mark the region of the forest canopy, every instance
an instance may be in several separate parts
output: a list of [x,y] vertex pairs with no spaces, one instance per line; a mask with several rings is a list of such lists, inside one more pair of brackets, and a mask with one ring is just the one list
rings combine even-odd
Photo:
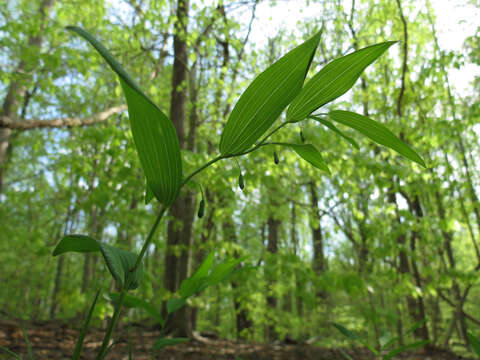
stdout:
[[370,344],[373,353],[412,343],[472,355],[480,346],[480,196],[478,167],[480,56],[476,15],[480,16],[480,5],[474,1],[350,0],[287,1],[99,0],[14,0],[0,3],[0,330],[3,322],[68,321],[80,329],[95,298],[89,326],[104,329],[121,310],[120,328],[139,322],[182,340],[213,331],[221,338],[264,343],[291,341],[331,348]]

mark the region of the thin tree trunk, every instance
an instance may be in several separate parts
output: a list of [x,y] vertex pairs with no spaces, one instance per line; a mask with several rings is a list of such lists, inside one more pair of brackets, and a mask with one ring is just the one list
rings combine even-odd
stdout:
[[301,260],[299,244],[297,230],[297,224],[296,205],[292,200],[291,207],[291,240],[293,247],[294,254],[297,262],[295,265],[295,304],[298,317],[303,315],[303,303],[302,294],[304,291],[305,286],[301,279],[300,272],[298,266],[301,266]]
[[[467,326],[465,318],[463,314],[463,305],[466,298],[462,297],[460,288],[456,280],[457,279],[452,279],[452,292],[457,305],[453,315],[451,325],[445,337],[443,345],[447,347],[456,322],[460,325],[461,334],[468,349],[470,345],[467,334]],[[456,263],[452,246],[453,236],[452,232],[446,231],[442,226],[441,231],[444,241],[444,247],[450,269],[450,271],[456,271]],[[436,191],[435,196],[438,214],[439,218],[445,222],[447,220],[445,211],[441,197],[438,191]]]
[[[321,226],[321,218],[318,203],[318,196],[316,184],[313,180],[308,183],[310,192],[311,204],[311,223],[312,239],[313,253],[312,266],[315,273],[318,276],[322,275],[326,270],[326,263],[324,251],[324,239]],[[316,289],[316,296],[319,298],[325,299],[327,295],[325,291],[321,289]]]
[[[240,282],[232,279],[231,283],[233,291],[233,299],[235,312],[236,328],[237,339],[245,339],[251,337],[251,330],[253,323],[251,319],[249,318],[247,309],[241,300],[239,295],[241,288]],[[224,221],[222,225],[223,231],[223,235],[224,241],[230,241],[238,244],[238,239],[235,230],[233,219],[230,213],[228,220]],[[235,253],[234,257],[238,257],[238,253]]]
[[267,277],[266,299],[268,316],[267,315],[268,323],[266,329],[266,340],[270,342],[278,339],[278,335],[275,329],[277,305],[277,299],[274,292],[274,285],[276,280],[277,264],[276,257],[278,250],[279,231],[280,221],[271,215],[270,215],[267,222],[268,232],[268,242],[267,246],[268,258],[268,263],[266,266],[268,270],[266,275]]
[[[178,289],[181,282],[189,275],[191,254],[194,207],[194,196],[188,191],[185,195],[181,193],[170,209],[171,219],[168,224],[167,237],[167,248],[165,262],[164,284],[167,290],[173,293]],[[186,38],[187,34],[189,0],[178,0],[176,11],[177,20],[175,24],[174,39],[174,56],[170,110],[170,118],[174,125],[179,139],[180,148],[184,148],[186,144],[185,132],[187,91],[186,83],[188,70],[187,66],[188,62]],[[167,328],[177,336],[185,336],[190,337],[192,332],[191,325],[191,318],[188,306],[184,306],[172,315]],[[180,256],[176,257],[174,249],[177,246],[181,246]]]
[[64,256],[59,256],[57,262],[57,266],[55,280],[54,287],[52,295],[50,311],[50,318],[52,321],[55,317],[57,306],[58,295],[60,291],[62,274],[63,272],[63,268]]

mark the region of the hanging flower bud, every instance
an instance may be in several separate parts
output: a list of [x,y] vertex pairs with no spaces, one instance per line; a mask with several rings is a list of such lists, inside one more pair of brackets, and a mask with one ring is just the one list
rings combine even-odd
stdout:
[[202,218],[204,216],[205,206],[205,202],[203,198],[200,202],[198,212],[198,218]]
[[238,181],[239,185],[239,187],[243,192],[244,187],[245,187],[243,175],[244,174],[240,173]]

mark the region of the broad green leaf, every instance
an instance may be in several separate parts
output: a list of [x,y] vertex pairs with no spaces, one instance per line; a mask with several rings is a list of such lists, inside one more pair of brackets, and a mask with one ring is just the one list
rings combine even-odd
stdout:
[[479,356],[480,356],[480,339],[476,337],[469,331],[468,330],[467,334],[470,344],[475,353]]
[[359,146],[357,142],[352,138],[346,135],[335,126],[334,124],[327,120],[314,116],[310,116],[308,117],[319,122],[343,138],[358,150]]
[[391,351],[383,357],[383,360],[389,360],[396,356],[397,355],[407,350],[411,350],[423,347],[424,346],[429,343],[429,340],[422,340],[424,341],[419,341],[414,343],[402,346]]
[[215,266],[212,270],[207,280],[207,286],[213,286],[221,282],[233,274],[238,264],[246,259],[246,257],[239,258],[229,258],[223,262]]
[[167,313],[169,314],[183,307],[186,303],[186,302],[185,298],[170,298],[172,299],[168,299],[166,305],[167,309]]
[[220,152],[224,155],[237,154],[248,149],[268,130],[288,104],[294,99],[301,90],[312,59],[320,39],[320,32],[299,46],[289,52],[260,74],[248,87],[239,99],[231,113],[223,131],[220,142]]
[[150,187],[146,183],[145,194],[145,205],[148,205],[150,203],[154,196],[154,194]]
[[72,359],[76,360],[80,358],[82,348],[84,339],[94,310],[96,304],[100,293],[99,289],[96,293],[94,300],[91,306],[90,307],[88,314],[81,331],[77,340]]
[[110,272],[114,278],[122,287],[126,284],[128,284],[128,290],[135,289],[140,285],[140,283],[143,273],[143,268],[141,264],[133,273],[130,270],[135,266],[137,255],[131,252],[116,248],[106,244],[101,244],[101,250]]
[[359,50],[353,53],[334,60],[328,64],[308,81],[302,90],[290,105],[287,111],[287,121],[292,122],[297,122],[303,120],[314,111],[337,98],[347,92],[355,83],[365,68],[373,62],[391,46],[396,42],[390,41],[370,46]]
[[[145,310],[156,322],[162,325],[164,324],[164,320],[161,315],[157,310],[154,305],[144,300],[134,296],[126,294],[124,298],[123,306],[127,308],[137,308]],[[119,301],[120,297],[120,293],[110,293],[108,296],[111,301],[115,304]]]
[[203,261],[195,273],[186,279],[182,281],[179,292],[181,297],[187,298],[202,290],[206,287],[205,281],[213,264],[214,258],[215,253],[212,251]]
[[128,251],[122,250],[101,242],[88,236],[82,235],[68,235],[63,237],[53,252],[53,257],[68,252],[93,252],[100,251],[112,276],[122,287],[126,284],[129,284],[128,289],[134,289],[139,286],[143,273],[143,268],[141,263],[134,272],[129,271],[135,266],[137,255]]
[[100,54],[118,75],[127,101],[130,123],[133,137],[142,166],[149,185],[156,198],[163,204],[170,205],[177,196],[182,176],[182,164],[178,138],[173,124],[151,99],[144,94],[139,87],[103,45],[87,32],[80,28],[71,26],[66,29],[74,31],[88,41]]
[[425,167],[426,166],[422,158],[410,147],[399,139],[389,130],[381,124],[365,116],[352,112],[340,110],[330,111],[328,115],[334,121],[341,123],[358,131],[377,143],[389,147],[405,157]]
[[355,333],[349,330],[345,327],[341,325],[336,323],[332,323],[333,326],[345,336],[348,338],[359,342],[370,350],[373,354],[378,355],[378,351],[377,351],[360,337]]
[[167,346],[171,346],[183,343],[189,342],[189,338],[159,338],[161,339],[156,340],[153,346],[154,351],[155,350],[159,350]]
[[356,334],[345,327],[343,325],[335,323],[332,323],[333,326],[341,333],[346,337],[352,340],[360,340],[360,337]]
[[330,175],[330,171],[319,151],[311,144],[300,144],[302,145],[294,144],[285,144],[291,148],[301,157],[315,167],[326,172]]
[[76,234],[64,236],[55,248],[52,255],[55,256],[62,254],[66,252],[95,252],[100,251],[100,246],[96,239],[94,239],[88,236]]

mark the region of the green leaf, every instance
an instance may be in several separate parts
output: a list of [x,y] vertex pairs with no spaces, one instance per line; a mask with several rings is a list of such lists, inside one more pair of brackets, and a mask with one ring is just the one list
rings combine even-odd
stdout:
[[352,340],[360,340],[360,337],[356,334],[353,332],[352,332],[342,325],[341,324],[333,323],[331,324],[341,333],[346,337]]
[[332,123],[329,121],[316,116],[310,116],[308,117],[324,125],[331,130],[343,138],[358,150],[359,146],[357,142],[352,138],[346,135],[341,131]]
[[76,360],[80,358],[82,348],[84,339],[94,310],[96,304],[100,293],[99,289],[96,293],[94,300],[91,306],[90,307],[88,314],[81,331],[77,340],[72,359]]
[[407,350],[411,350],[422,347],[429,343],[429,340],[424,340],[422,341],[414,342],[414,343],[402,346],[391,351],[383,357],[383,360],[389,360],[393,358],[395,356]]
[[202,290],[206,287],[205,281],[211,268],[213,264],[214,258],[215,253],[212,251],[203,261],[195,273],[186,279],[182,281],[179,292],[181,297],[187,298]]
[[129,284],[128,289],[134,289],[139,286],[143,273],[143,267],[141,263],[134,272],[129,271],[135,266],[137,255],[128,251],[116,248],[110,245],[101,243],[101,242],[88,236],[75,234],[63,237],[53,252],[53,257],[68,252],[93,252],[100,251],[112,276],[122,287],[126,284]]
[[100,247],[98,241],[88,236],[76,234],[64,236],[55,248],[52,255],[55,256],[62,254],[66,252],[95,252],[100,251]]
[[[425,324],[425,320],[420,320],[412,325],[403,335],[405,337],[410,334],[414,332],[415,330],[419,328],[423,325]],[[386,342],[383,346],[382,344],[382,348],[387,348],[393,344],[395,342],[400,339],[400,336],[395,336],[397,337],[393,337]]]
[[0,350],[1,350],[6,353],[18,360],[21,360],[22,358],[21,356],[17,354],[5,347],[1,346],[0,345]]
[[223,131],[220,142],[220,152],[224,155],[237,154],[251,147],[270,127],[289,103],[294,99],[301,90],[312,59],[320,39],[320,32],[299,46],[289,52],[264,71],[254,80],[240,97],[231,113]]
[[284,144],[291,148],[302,158],[308,162],[315,167],[326,172],[330,175],[330,171],[319,151],[311,144],[300,144],[302,145],[294,144]]
[[66,28],[73,31],[88,41],[100,54],[118,75],[127,101],[130,123],[133,137],[142,166],[149,185],[156,198],[163,204],[170,205],[177,196],[182,176],[182,163],[178,138],[173,124],[151,99],[144,94],[139,87],[103,45],[86,31],[77,27],[70,26]]
[[150,203],[154,196],[154,194],[150,187],[146,183],[145,194],[145,205],[148,205]]
[[292,122],[297,122],[303,120],[314,111],[337,98],[347,92],[355,83],[365,68],[373,62],[391,46],[396,42],[390,41],[370,46],[359,50],[353,53],[334,60],[327,65],[307,82],[302,90],[290,105],[287,111],[287,121]]
[[169,314],[183,307],[186,303],[186,302],[185,298],[170,298],[172,299],[168,299],[166,305],[167,309],[167,313]]
[[351,360],[355,360],[342,349],[339,349],[340,353],[346,358],[344,359]]
[[159,350],[167,346],[171,346],[183,343],[189,342],[189,338],[159,338],[161,339],[156,340],[153,346],[154,351],[155,350]]
[[467,331],[467,335],[471,346],[475,353],[480,356],[480,339],[476,337],[469,331]]
[[[164,320],[161,315],[156,309],[154,305],[144,300],[134,296],[127,294],[124,297],[123,306],[127,308],[137,308],[145,310],[156,322],[162,325],[164,324]],[[120,293],[110,293],[108,296],[112,303],[117,304],[120,298]]]
[[23,334],[27,349],[28,356],[29,360],[33,360],[33,354],[31,344],[30,344],[27,332],[24,326],[21,326],[21,329]]
[[141,264],[134,272],[129,271],[136,265],[137,255],[131,252],[116,248],[106,244],[101,244],[101,250],[110,272],[114,278],[122,287],[126,284],[128,284],[128,290],[136,289],[140,284],[143,273],[143,268]]
[[349,330],[345,327],[341,325],[336,323],[332,323],[333,326],[340,332],[349,339],[354,340],[359,342],[370,350],[373,354],[378,355],[378,352],[371,346],[355,333]]
[[340,110],[330,111],[328,115],[334,121],[341,123],[358,131],[377,143],[389,147],[405,157],[419,164],[424,167],[426,166],[422,158],[410,147],[399,139],[389,130],[381,124],[365,116],[352,112]]
[[228,258],[223,262],[215,266],[206,280],[207,286],[212,286],[216,285],[232,275],[236,268],[238,264],[246,259],[248,257],[242,257],[240,258]]

